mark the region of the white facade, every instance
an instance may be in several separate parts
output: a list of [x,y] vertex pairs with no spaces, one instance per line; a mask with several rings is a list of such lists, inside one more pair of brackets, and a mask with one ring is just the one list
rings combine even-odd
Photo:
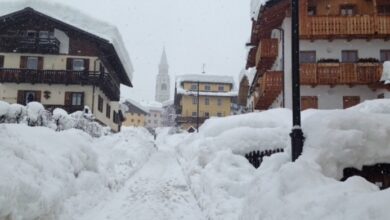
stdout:
[[156,109],[152,108],[154,109],[149,109],[149,114],[146,115],[145,120],[145,126],[148,127],[153,128],[162,127],[162,113],[163,109]]
[[[380,60],[380,50],[390,50],[390,45],[388,41],[377,39],[373,39],[369,41],[362,39],[354,39],[349,41],[340,39],[335,39],[331,41],[325,40],[314,40],[316,41],[304,40],[300,40],[300,51],[316,51],[316,59],[337,59],[341,61],[341,55],[343,50],[357,50],[359,58],[375,58]],[[323,109],[338,109],[343,108],[343,96],[359,96],[361,102],[370,99],[374,99],[383,94],[383,98],[389,98],[388,91],[384,90],[379,90],[375,91],[366,86],[362,85],[350,87],[343,85],[337,85],[333,87],[323,85],[314,87],[301,85],[301,96],[316,96],[318,99],[318,108]],[[291,55],[291,18],[287,17],[280,28],[283,29],[283,35],[277,34],[280,30],[275,30],[273,36],[275,38],[279,38],[279,55],[273,67],[274,70],[284,70],[284,88],[285,94],[282,93],[274,102],[270,107],[283,107],[292,108],[292,72],[291,68],[292,64]]]
[[170,99],[170,77],[168,73],[169,67],[165,50],[165,48],[164,48],[159,66],[159,72],[156,79],[156,87],[155,100],[161,103]]

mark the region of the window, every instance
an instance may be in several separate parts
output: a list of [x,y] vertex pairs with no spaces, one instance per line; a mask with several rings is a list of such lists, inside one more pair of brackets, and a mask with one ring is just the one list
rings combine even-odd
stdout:
[[27,57],[27,69],[31,69],[36,70],[38,69],[38,57]]
[[25,105],[30,102],[35,101],[40,102],[41,100],[41,91],[32,91],[18,90],[17,93],[17,103],[20,104]]
[[217,101],[217,105],[220,106],[222,105],[222,98],[218,98]]
[[351,16],[356,14],[356,6],[354,5],[344,5],[340,6],[340,14],[343,16]]
[[343,96],[343,108],[345,109],[356,105],[360,103],[360,97],[358,96]]
[[84,59],[72,59],[72,70],[75,71],[83,71],[85,69],[84,66]]
[[316,61],[316,51],[300,51],[300,63],[315,63]]
[[134,122],[134,119],[131,119],[131,122]]
[[192,84],[191,86],[191,90],[197,90],[198,86],[197,88],[197,84]]
[[81,106],[83,103],[83,93],[79,93],[75,92],[73,93],[72,94],[72,103],[70,103],[74,106]]
[[154,124],[158,124],[158,121],[156,120],[154,120]]
[[151,123],[151,120],[148,120],[148,123]]
[[307,10],[308,16],[314,16],[318,13],[316,13],[317,11],[316,10],[316,6],[308,6],[308,12]]
[[354,63],[358,61],[358,51],[356,50],[346,50],[342,51],[342,62],[345,63]]
[[208,84],[205,85],[205,90],[208,91],[212,90],[211,89],[211,86]]
[[384,99],[385,98],[384,93],[382,93],[378,95],[377,98],[380,99]]
[[106,104],[106,117],[109,118],[110,118],[111,114],[111,108],[109,104]]
[[219,85],[218,87],[218,91],[224,91],[224,86],[223,85]]
[[208,97],[205,97],[205,105],[209,105],[210,103],[210,101]]
[[139,116],[141,116],[141,114],[139,113],[136,114]]
[[47,31],[40,31],[39,34],[39,38],[49,38],[49,32]]
[[380,53],[380,58],[381,62],[390,61],[390,50],[381,50]]
[[99,94],[98,99],[98,110],[101,112],[103,112],[103,99]]
[[28,30],[26,34],[27,37],[30,38],[35,38],[36,36],[36,31],[30,30]]
[[0,55],[0,68],[3,68],[4,66],[4,56]]
[[302,96],[301,99],[301,109],[302,111],[308,109],[318,109],[318,97],[316,96]]
[[113,113],[113,121],[115,124],[119,124],[119,115],[115,110]]
[[196,117],[197,115],[197,113],[196,112],[192,112],[192,117]]
[[378,15],[390,15],[390,4],[386,5],[378,5],[377,8]]
[[192,102],[193,104],[197,104],[197,101],[198,97],[192,97]]
[[164,90],[162,91],[167,90],[167,85],[166,84],[162,84],[161,86],[161,90]]
[[157,114],[154,114],[154,117],[157,117]]
[[222,113],[220,112],[218,112],[217,115],[218,117],[222,117]]
[[205,112],[204,116],[205,114],[205,117],[209,117],[209,112]]
[[141,122],[139,118],[137,122],[140,123]]
[[26,91],[25,96],[25,103],[28,104],[30,102],[36,101],[36,96],[35,92],[31,91]]

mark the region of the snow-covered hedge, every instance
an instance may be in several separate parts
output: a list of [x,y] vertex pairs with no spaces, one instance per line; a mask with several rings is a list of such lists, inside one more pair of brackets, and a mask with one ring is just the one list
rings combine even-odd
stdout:
[[30,126],[42,126],[51,128],[55,130],[60,131],[69,129],[74,128],[82,130],[94,137],[99,137],[109,132],[109,128],[105,128],[98,123],[94,121],[94,118],[87,106],[85,111],[79,111],[69,114],[64,110],[60,108],[54,109],[53,113],[47,111],[41,103],[37,102],[30,102],[25,106],[18,104],[11,104],[11,105],[6,102],[0,101],[0,123],[22,123],[26,124]]

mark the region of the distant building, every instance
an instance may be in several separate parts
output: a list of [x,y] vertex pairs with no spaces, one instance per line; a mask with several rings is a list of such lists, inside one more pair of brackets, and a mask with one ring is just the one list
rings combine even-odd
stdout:
[[[69,113],[83,109],[87,105],[99,123],[109,126],[114,132],[120,129],[119,109],[120,85],[132,86],[131,79],[133,70],[128,56],[120,37],[115,33],[103,33],[100,28],[104,26],[103,30],[116,30],[105,23],[93,19],[69,8],[56,5],[56,7],[41,2],[36,9],[26,8],[0,17],[0,100],[12,103],[26,104],[33,101],[41,102],[46,108],[51,109],[59,107],[64,109]],[[103,38],[110,35],[117,36],[110,39]],[[6,4],[2,2],[2,7],[7,8]]]
[[142,101],[140,104],[146,109],[148,110],[148,113],[145,118],[145,127],[154,129],[158,127],[162,127],[163,126],[162,124],[163,118],[162,120],[163,109],[162,104],[158,102],[152,101]]
[[164,48],[159,66],[159,72],[156,79],[156,88],[155,99],[156,101],[161,103],[170,99],[170,77],[168,73],[169,67],[166,54],[165,48]]
[[163,127],[176,127],[176,112],[174,102],[174,100],[169,100],[162,103],[163,109],[162,119],[162,123]]
[[136,127],[145,127],[145,121],[146,117],[149,113],[147,109],[146,109],[141,105],[137,102],[133,100],[127,99],[122,104],[122,112],[124,112],[125,121],[121,124],[124,126],[128,126],[127,127],[131,126]]
[[[233,99],[237,96],[237,92],[234,89],[234,82],[233,78],[229,76],[197,74],[185,75],[178,76],[176,80],[175,97],[174,102],[177,112],[176,123],[181,127],[185,129],[193,128],[197,128],[197,119],[200,125],[207,119],[211,117],[221,117],[228,116],[232,114],[231,108]],[[197,96],[199,92],[199,97]]]

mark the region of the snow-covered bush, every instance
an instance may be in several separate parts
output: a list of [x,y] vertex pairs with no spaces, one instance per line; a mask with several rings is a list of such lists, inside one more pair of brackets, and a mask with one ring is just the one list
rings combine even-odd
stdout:
[[7,102],[1,101],[0,102],[0,123],[4,123],[6,121],[6,117],[10,106]]
[[83,111],[79,111],[75,112],[70,115],[73,119],[74,123],[73,127],[84,131],[94,137],[99,137],[103,135],[104,131],[103,126],[102,126],[98,123],[94,121],[94,117],[93,116],[90,112],[88,108]]
[[48,120],[49,112],[47,112],[42,104],[38,102],[31,102],[26,105],[27,114],[26,121],[29,126],[44,126],[48,124]]
[[59,131],[66,130],[74,127],[75,122],[74,121],[72,117],[68,115],[68,113],[64,110],[60,108],[56,108],[53,112],[53,116],[52,117],[56,126],[56,130]]
[[22,120],[26,117],[27,113],[26,107],[22,105],[18,104],[11,104],[7,114],[7,123],[18,123],[22,122]]

